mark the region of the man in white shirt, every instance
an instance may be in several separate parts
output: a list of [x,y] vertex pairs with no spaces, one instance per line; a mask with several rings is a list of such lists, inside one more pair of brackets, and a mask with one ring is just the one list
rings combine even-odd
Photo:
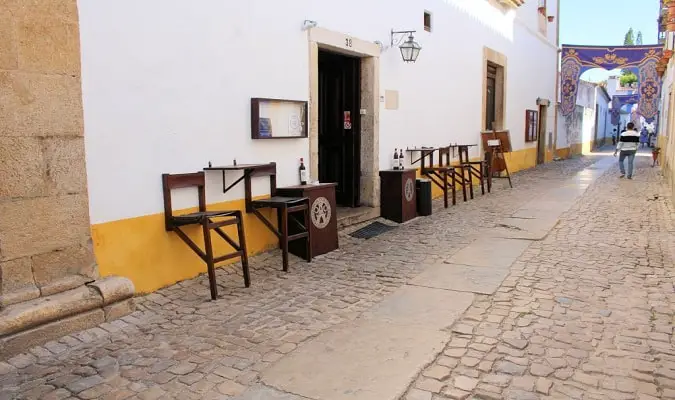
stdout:
[[640,141],[640,134],[635,130],[635,126],[633,122],[629,122],[627,125],[627,130],[621,133],[614,155],[615,157],[618,151],[620,153],[619,158],[620,178],[626,177],[626,171],[624,165],[624,159],[628,158],[628,165],[627,178],[632,179],[634,164],[634,160]]

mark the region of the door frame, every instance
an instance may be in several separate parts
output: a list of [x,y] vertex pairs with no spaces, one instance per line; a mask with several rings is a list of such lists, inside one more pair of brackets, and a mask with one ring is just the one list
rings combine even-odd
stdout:
[[[334,126],[328,130],[336,129],[341,130],[341,140],[331,134],[330,138],[323,136],[324,139],[334,140],[340,143],[342,149],[339,153],[342,158],[340,163],[342,171],[340,171],[341,178],[337,178],[336,197],[336,205],[347,207],[357,207],[361,205],[360,199],[361,171],[360,119],[361,81],[361,58],[319,48],[320,70],[322,65],[327,70],[342,76],[341,85],[335,86],[328,85],[324,90],[328,90],[328,97],[335,99],[342,99],[342,104],[334,103],[337,109],[321,109],[321,99],[317,111],[319,118],[331,115],[338,118],[340,127]],[[319,138],[318,177],[322,179],[327,178],[322,174],[321,155],[327,155],[321,147],[322,135],[319,131]],[[344,114],[345,110],[350,110],[352,126],[347,133],[344,124]],[[326,99],[326,93],[321,94],[321,81],[319,87],[320,98]],[[339,92],[333,94],[331,88]],[[337,151],[334,147],[330,152]],[[327,129],[325,123],[322,128]],[[339,132],[334,130],[333,135]],[[323,56],[325,60],[321,61]]]
[[379,206],[380,189],[379,179],[379,60],[381,49],[377,44],[342,33],[316,27],[308,30],[309,53],[309,137],[310,155],[309,159],[310,175],[313,180],[318,180],[318,160],[319,154],[318,131],[318,95],[319,69],[318,65],[319,49],[361,58],[360,89],[361,93],[360,126],[360,173],[359,196],[361,205],[375,207]]

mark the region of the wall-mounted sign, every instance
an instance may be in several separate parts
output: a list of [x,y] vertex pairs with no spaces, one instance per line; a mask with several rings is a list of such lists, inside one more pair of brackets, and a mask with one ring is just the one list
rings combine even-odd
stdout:
[[290,100],[276,99],[251,98],[251,138],[256,139],[299,138],[307,137],[307,102]]
[[345,130],[352,129],[351,114],[351,112],[349,111],[344,111],[344,128]]

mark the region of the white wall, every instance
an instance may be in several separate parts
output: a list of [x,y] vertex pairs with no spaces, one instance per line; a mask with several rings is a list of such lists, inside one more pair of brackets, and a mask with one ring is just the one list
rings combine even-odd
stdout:
[[[96,223],[162,212],[160,176],[163,172],[177,173],[201,170],[209,162],[229,165],[236,156],[238,163],[277,161],[280,186],[296,183],[298,158],[309,156],[308,139],[258,141],[250,140],[250,97],[263,97],[308,100],[309,88],[308,34],[300,29],[304,19],[316,20],[321,28],[342,32],[356,38],[389,44],[389,30],[417,29],[416,40],[424,47],[416,64],[403,64],[398,49],[387,50],[380,57],[380,90],[399,90],[399,110],[380,110],[380,168],[389,168],[389,155],[393,148],[418,145],[445,145],[451,142],[478,143],[482,116],[483,45],[508,56],[505,125],[510,130],[514,149],[536,146],[524,143],[524,110],[536,108],[536,98],[555,99],[555,23],[549,24],[548,37],[538,34],[537,2],[528,2],[516,12],[501,12],[482,0],[367,1],[347,0],[336,2],[301,0],[289,2],[270,0],[227,1],[221,0],[159,0],[102,2],[94,0],[79,0],[85,128],[91,220]],[[243,198],[243,184],[223,197],[218,174],[209,174],[208,202]],[[433,32],[423,32],[423,10],[433,12]],[[254,195],[266,193],[266,183],[261,180],[254,188]],[[192,205],[191,199],[179,195],[175,207]],[[554,8],[547,14],[558,16]],[[553,126],[553,112],[548,125]]]
[[[558,121],[558,131],[557,148],[566,148],[573,144],[579,144],[591,141],[595,138],[599,140],[606,137],[611,137],[613,127],[610,120],[610,101],[599,86],[593,83],[585,81],[580,81],[575,110],[570,116],[565,117],[561,114]],[[596,105],[598,106],[597,111],[597,128],[596,125]]]
[[603,93],[603,89],[597,85],[596,90],[596,96],[598,107],[598,130],[597,139],[599,140],[605,138],[611,138],[612,132],[613,127],[611,126],[610,105],[610,99]]

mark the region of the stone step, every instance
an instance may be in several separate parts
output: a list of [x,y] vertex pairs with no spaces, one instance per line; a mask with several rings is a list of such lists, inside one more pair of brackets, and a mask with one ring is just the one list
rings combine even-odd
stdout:
[[31,347],[73,332],[91,327],[103,322],[121,317],[133,311],[133,304],[131,300],[134,294],[134,285],[129,279],[120,277],[106,277],[67,291],[8,306],[0,311],[0,360],[19,353]]

